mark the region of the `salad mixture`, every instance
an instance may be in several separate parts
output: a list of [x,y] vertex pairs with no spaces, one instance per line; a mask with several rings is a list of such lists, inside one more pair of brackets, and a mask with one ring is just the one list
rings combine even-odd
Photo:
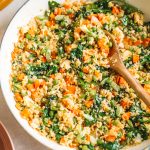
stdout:
[[121,56],[125,65],[129,71],[140,83],[149,94],[150,92],[150,23],[144,23],[143,14],[141,11],[121,0],[98,0],[93,2],[85,1],[74,1],[76,2],[65,1],[62,5],[53,0],[48,2],[49,8],[43,16],[37,16],[30,21],[27,26],[19,28],[19,38],[12,53],[12,70],[11,74],[10,85],[16,101],[16,107],[20,112],[21,116],[27,120],[30,126],[49,139],[71,148],[82,150],[118,150],[127,145],[131,145],[140,143],[144,140],[148,139],[150,135],[150,109],[139,99],[134,91],[130,87],[123,77],[113,71],[109,66],[108,55],[112,47],[112,43],[108,36],[105,35],[104,30],[109,31],[114,37],[119,47]]

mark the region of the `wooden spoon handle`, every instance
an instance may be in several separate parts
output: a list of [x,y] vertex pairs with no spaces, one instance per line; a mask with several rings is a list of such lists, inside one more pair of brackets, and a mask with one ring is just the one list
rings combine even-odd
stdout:
[[144,101],[147,106],[150,107],[150,96],[144,89],[136,79],[134,78],[133,77],[130,73],[126,68],[124,65],[125,64],[120,63],[117,67],[115,65],[114,69],[112,65],[112,67],[113,69],[121,75],[122,75],[122,76],[133,89],[139,97],[140,98]]

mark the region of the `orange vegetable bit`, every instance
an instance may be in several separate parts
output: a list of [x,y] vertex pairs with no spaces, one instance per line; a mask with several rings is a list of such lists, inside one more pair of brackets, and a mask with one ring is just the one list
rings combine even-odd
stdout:
[[34,89],[34,84],[27,84],[26,86],[29,91],[35,90]]
[[71,94],[75,94],[76,90],[76,86],[70,85],[71,86],[67,86],[67,90],[65,91],[64,95]]
[[21,112],[21,116],[27,118],[29,117],[30,113],[28,109],[26,108]]
[[61,73],[65,73],[65,69],[64,68],[60,68],[59,71]]
[[45,56],[42,57],[42,62],[46,63],[45,62],[47,61]]
[[0,0],[0,10],[1,10],[8,6],[13,0]]
[[72,45],[68,45],[65,47],[65,51],[68,53],[70,53],[72,49]]
[[89,143],[90,139],[90,135],[86,134],[86,139]]
[[120,12],[120,8],[119,8],[115,6],[112,8],[112,12],[115,16],[116,13],[117,16]]
[[15,96],[15,100],[19,102],[22,102],[23,100],[23,99],[20,93],[15,93],[14,96]]
[[37,78],[34,83],[35,90],[36,89],[40,87],[40,82]]
[[140,58],[140,56],[136,54],[134,54],[133,57],[132,61],[133,59],[133,63],[135,63],[139,62]]
[[54,13],[54,15],[61,15],[62,11],[62,9],[60,8],[55,8]]
[[54,51],[51,52],[51,57],[52,59],[56,59],[57,55],[58,54]]
[[93,107],[92,106],[94,102],[94,100],[87,100],[89,101],[85,101],[84,103],[87,108]]
[[47,21],[45,25],[48,27],[54,26],[55,25],[55,21],[53,20],[49,21]]
[[24,79],[25,75],[26,74],[22,73],[18,75],[18,80],[21,81]]
[[117,76],[116,80],[117,84],[122,85],[128,86],[127,85],[127,83],[123,77],[119,76]]
[[36,35],[35,34],[35,29],[36,28],[32,27],[28,30],[28,33],[32,36]]
[[51,77],[49,78],[55,79],[55,75],[53,74],[49,76]]
[[[88,20],[83,20],[82,23],[82,25],[87,25],[91,22]],[[80,30],[80,32],[81,32],[81,31]]]
[[73,143],[68,145],[70,146],[68,147],[73,148],[75,148],[79,145],[77,143]]
[[82,67],[84,68],[82,69],[84,73],[88,74],[89,72],[89,67],[87,65],[86,67]]
[[65,9],[69,9],[73,6],[71,4],[67,3],[65,3],[64,6]]
[[81,114],[81,110],[79,109],[71,109],[73,110],[69,110],[77,116],[80,116]]
[[125,109],[130,107],[131,103],[125,100],[121,100],[120,105]]
[[131,115],[131,112],[127,112],[123,114],[122,117],[123,120],[129,120]]
[[32,91],[34,92],[31,92],[31,97],[34,101],[38,96],[38,93],[36,91]]
[[114,142],[116,140],[116,136],[114,135],[109,135],[105,137],[105,140],[108,142]]
[[147,39],[144,39],[142,44],[146,47],[150,45],[150,38],[145,38]]
[[51,13],[49,17],[50,17],[51,20],[55,19],[55,17],[54,13]]
[[144,88],[150,95],[150,84],[146,84],[145,83]]
[[141,45],[142,43],[142,41],[140,40],[136,40],[138,41],[134,42],[134,45],[137,46]]
[[126,140],[126,136],[124,134],[121,138],[121,142]]
[[72,80],[70,76],[66,76],[65,79],[65,81],[67,84],[71,84],[72,82]]

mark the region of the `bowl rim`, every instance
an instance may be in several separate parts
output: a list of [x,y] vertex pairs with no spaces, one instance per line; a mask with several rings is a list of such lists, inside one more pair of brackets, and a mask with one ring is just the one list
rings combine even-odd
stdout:
[[[28,123],[28,125],[24,125],[22,122],[26,119],[21,118],[20,113],[19,116],[17,115],[16,114],[12,107],[11,106],[8,101],[7,94],[7,92],[5,92],[4,83],[2,80],[2,74],[1,76],[2,70],[2,55],[0,55],[0,82],[2,93],[4,97],[6,103],[10,111],[13,115],[13,116],[17,121],[22,128],[32,137],[37,141],[48,148],[50,148],[54,150],[59,150],[57,149],[66,150],[74,150],[71,148],[69,148],[65,146],[61,145],[54,141],[48,139],[42,135],[37,131],[30,126]],[[23,9],[24,9],[27,4],[33,0],[27,0],[27,1],[23,3],[21,7],[18,9],[9,22],[5,31],[2,37],[0,45],[0,53],[4,54],[3,53],[4,50],[2,50],[4,41],[8,31],[11,26],[11,24],[16,17],[21,11]],[[134,148],[134,146],[138,146],[140,144],[135,145],[127,146],[127,149],[133,147],[133,149],[131,150],[135,149]],[[146,140],[145,143],[148,143],[148,146],[150,142],[150,138],[149,140]],[[60,2],[64,0],[53,0],[55,1],[59,1]],[[143,140],[143,142],[141,144],[145,142]],[[146,145],[145,147],[147,147]],[[126,147],[124,148],[126,149]]]

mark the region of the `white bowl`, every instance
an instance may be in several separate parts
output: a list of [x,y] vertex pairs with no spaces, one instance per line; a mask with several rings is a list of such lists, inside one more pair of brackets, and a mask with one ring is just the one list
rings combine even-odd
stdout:
[[[1,87],[6,101],[12,113],[21,126],[33,137],[41,143],[46,146],[52,149],[57,150],[68,150],[71,148],[67,148],[47,139],[43,136],[41,135],[35,130],[31,128],[26,120],[21,118],[19,111],[16,109],[15,105],[15,101],[13,95],[13,94],[10,89],[9,82],[9,78],[11,71],[11,51],[12,53],[14,47],[14,43],[17,42],[18,36],[18,28],[27,24],[31,18],[38,15],[43,14],[43,10],[48,9],[48,0],[29,0],[28,2],[24,4],[22,8],[19,10],[10,23],[4,35],[1,46],[0,61],[0,73]],[[140,8],[146,13],[147,17],[147,20],[150,15],[149,7],[150,5],[150,1],[148,0],[130,0],[131,3],[134,4]],[[150,140],[146,140],[148,141],[145,141],[141,144],[133,147],[129,147],[126,149],[131,150],[140,150],[144,148],[148,145],[150,145]],[[57,0],[58,2],[62,2],[61,0]]]

